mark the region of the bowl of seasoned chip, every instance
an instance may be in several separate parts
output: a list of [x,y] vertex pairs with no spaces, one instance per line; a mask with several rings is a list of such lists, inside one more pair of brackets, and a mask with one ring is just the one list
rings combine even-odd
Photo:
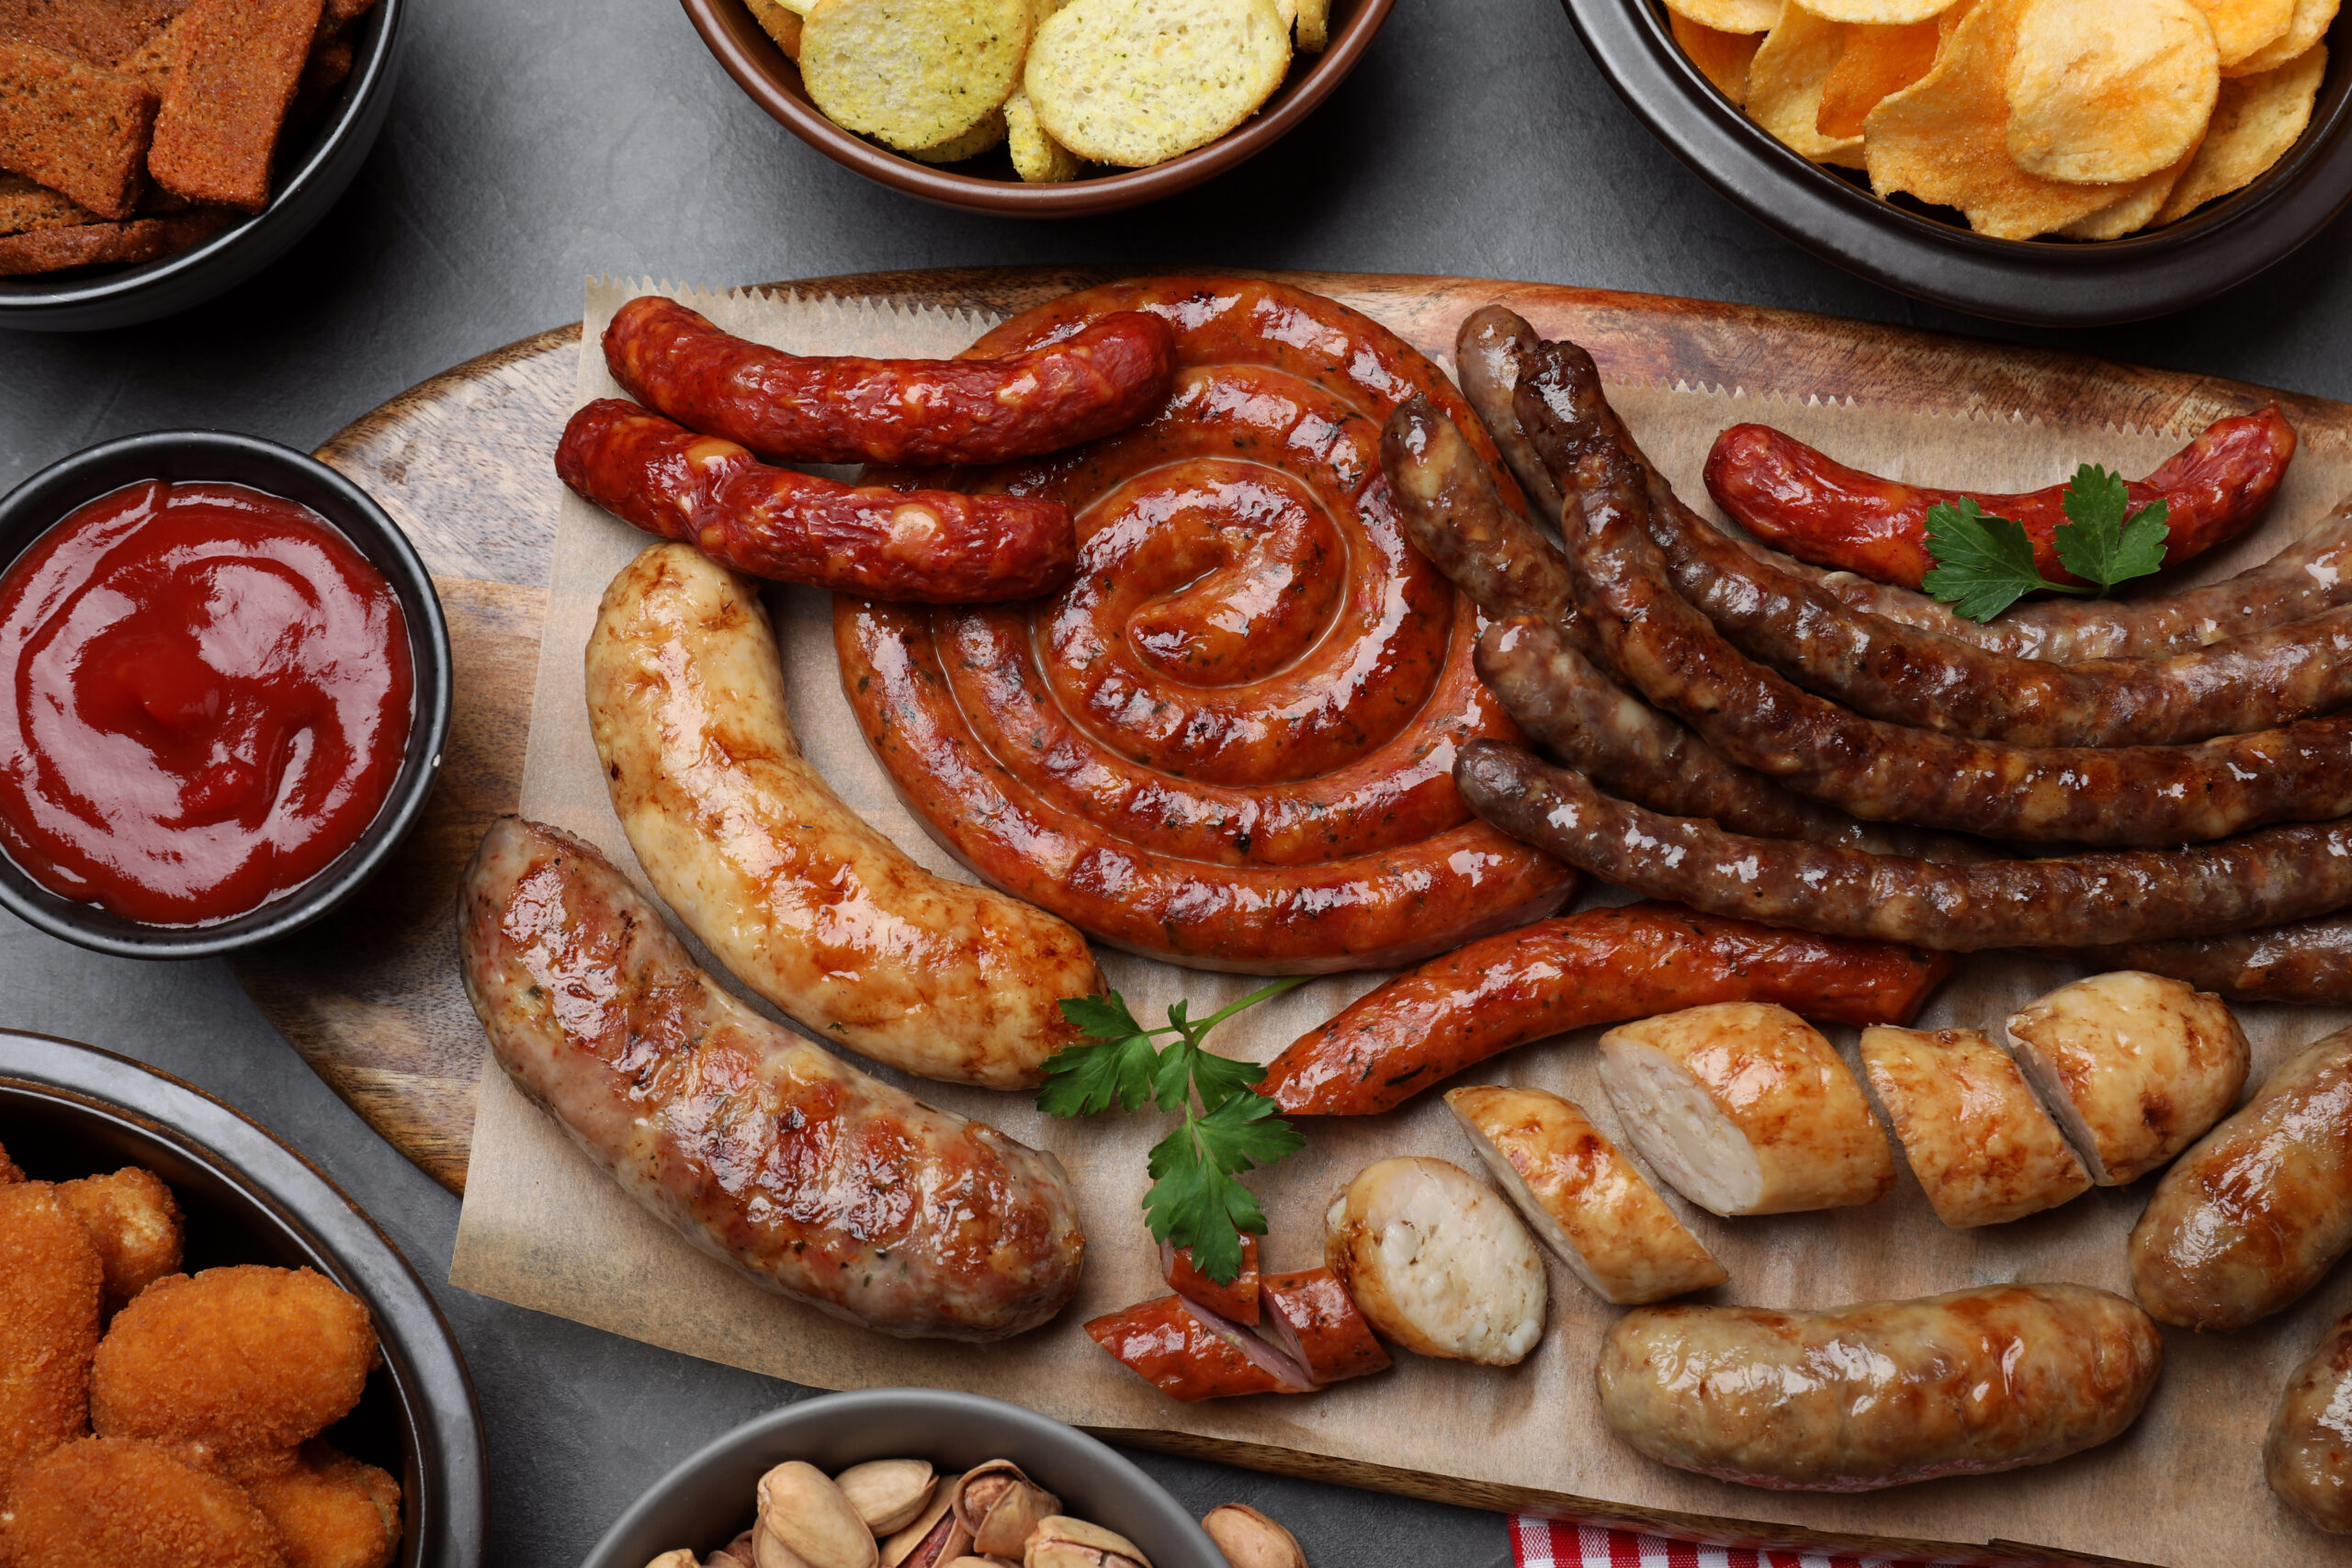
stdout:
[[1165,197],[1229,169],[1272,143],[1313,110],[1351,71],[1384,22],[1394,0],[682,0],[711,53],[756,103],[819,152],[873,179],[935,203],[1016,216],[1062,216],[1117,209]]
[[1629,107],[1686,163],[1738,207],[1827,259],[1901,292],[1977,313],[2036,324],[2089,324],[2140,319],[2182,308],[2245,282],[2304,244],[2352,198],[2352,68],[2335,49],[2337,0],[1563,0],[1570,17]]
[[0,328],[87,331],[139,324],[187,309],[254,276],[312,229],[349,185],[382,128],[398,73],[407,0],[44,0],[40,5],[0,6]]

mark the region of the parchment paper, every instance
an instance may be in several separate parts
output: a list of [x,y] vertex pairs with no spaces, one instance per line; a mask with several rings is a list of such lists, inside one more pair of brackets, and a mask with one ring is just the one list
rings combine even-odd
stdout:
[[[831,1390],[906,1383],[969,1388],[1090,1426],[1187,1432],[1657,1509],[1797,1524],[1816,1529],[1970,1542],[2019,1541],[2188,1568],[2342,1563],[2347,1553],[2291,1518],[2264,1486],[2259,1446],[2278,1393],[2334,1316],[2352,1304],[2352,1273],[2340,1273],[2296,1307],[2244,1334],[2204,1337],[2166,1331],[2167,1370],[2145,1416],[2123,1439],[2054,1466],[1848,1497],[1775,1494],[1695,1478],[1644,1461],[1615,1442],[1599,1421],[1591,1376],[1600,1337],[1617,1314],[1552,1262],[1549,1333],[1522,1366],[1493,1371],[1400,1354],[1395,1370],[1312,1396],[1176,1404],[1118,1367],[1080,1332],[1085,1319],[1165,1292],[1139,1213],[1147,1149],[1165,1130],[1156,1113],[1052,1122],[1018,1095],[910,1083],[922,1097],[1058,1153],[1076,1179],[1090,1242],[1083,1290],[1054,1324],[1006,1345],[984,1348],[884,1338],[764,1292],[694,1249],[632,1202],[494,1070],[484,1077],[451,1283],[678,1350]],[[2129,1292],[2124,1239],[2155,1178],[2006,1226],[1955,1233],[1939,1224],[1900,1158],[1897,1191],[1869,1208],[1729,1222],[1678,1205],[1733,1278],[1716,1300],[1816,1308],[2016,1280],[2072,1280]],[[1704,502],[1699,469],[1715,433],[1738,420],[1764,420],[1861,467],[1930,482],[2021,490],[2064,478],[2081,460],[2144,474],[2184,434],[1949,417],[1731,391],[1616,385],[1615,404],[1685,497]],[[569,494],[563,502],[522,796],[524,814],[578,831],[639,874],[604,791],[586,722],[581,657],[603,587],[648,539]],[[1263,1262],[1276,1271],[1319,1263],[1323,1207],[1353,1171],[1389,1154],[1429,1154],[1479,1170],[1468,1143],[1433,1092],[1383,1118],[1303,1121],[1309,1148],[1251,1181],[1272,1224]],[[807,751],[848,802],[935,872],[965,875],[902,809],[858,733],[838,683],[825,594],[786,588],[771,595],[784,650],[792,720]],[[677,292],[731,331],[797,351],[945,355],[991,323],[971,317],[791,298]],[[2352,483],[2352,458],[2308,443],[2267,524],[2201,566],[2199,579],[2238,570],[2310,526]],[[2079,972],[2065,965],[1968,959],[1924,1013],[1922,1026],[1984,1026]],[[1571,1098],[1624,1145],[1593,1068],[1593,1030],[1517,1050],[1459,1079],[1537,1085]],[[1264,1061],[1380,977],[1322,978],[1224,1027],[1215,1047]],[[1103,951],[1104,972],[1147,1021],[1182,995],[1199,1015],[1261,982],[1187,971]],[[2255,1082],[2293,1050],[2348,1020],[2319,1010],[2251,1006],[2239,1010],[2255,1049]],[[617,395],[594,346],[614,308],[645,288],[596,279],[588,288],[579,398]],[[1581,904],[1624,902],[1617,889],[1589,888]],[[1855,1032],[1832,1032],[1851,1059]]]

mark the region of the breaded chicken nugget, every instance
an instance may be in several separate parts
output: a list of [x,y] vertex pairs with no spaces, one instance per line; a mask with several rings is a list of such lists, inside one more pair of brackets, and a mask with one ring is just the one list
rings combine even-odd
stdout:
[[267,1466],[243,1481],[245,1490],[278,1531],[291,1568],[390,1568],[401,1533],[399,1485],[387,1472],[348,1457],[322,1442],[306,1443],[287,1467]]
[[239,1265],[157,1280],[116,1316],[97,1351],[91,1382],[91,1415],[97,1433],[192,1444],[223,1463],[293,1449],[349,1412],[358,1401],[367,1374],[381,1359],[378,1340],[363,1303],[311,1270]]
[[107,1568],[168,1564],[172,1568],[289,1568],[276,1530],[255,1504],[227,1478],[191,1467],[157,1444],[119,1438],[83,1438],[51,1453],[24,1471],[0,1516],[0,1559],[17,1568]]
[[102,1273],[99,1259],[82,1225],[48,1183],[20,1181],[0,1187],[0,1500],[21,1468],[85,1431],[93,1351],[96,1348]]
[[101,1260],[107,1306],[116,1309],[135,1297],[153,1280],[178,1271],[182,1258],[182,1230],[179,1209],[170,1188],[149,1169],[130,1166],[112,1174],[58,1184],[58,1195],[82,1221]]

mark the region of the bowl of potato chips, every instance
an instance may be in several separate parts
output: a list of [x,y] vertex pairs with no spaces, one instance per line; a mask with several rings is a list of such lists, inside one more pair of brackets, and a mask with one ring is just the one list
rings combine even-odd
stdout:
[[2312,238],[2352,197],[2352,61],[2331,56],[2338,0],[1564,0],[1572,19],[1627,103],[1680,157],[1736,205],[1828,259],[1905,293],[1985,315],[2041,324],[2087,324],[2143,318],[2186,306],[2244,282]]
[[1197,184],[1263,150],[1310,112],[1350,72],[1385,20],[1393,0],[682,0],[703,39],[730,75],[769,114],[831,159],[891,186],[942,204],[1018,216],[1075,215],[1134,206]]

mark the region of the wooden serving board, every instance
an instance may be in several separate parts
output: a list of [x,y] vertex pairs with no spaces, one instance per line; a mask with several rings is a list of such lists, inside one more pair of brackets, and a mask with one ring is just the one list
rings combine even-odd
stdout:
[[[559,500],[550,457],[573,399],[580,333],[576,325],[552,330],[468,362],[404,393],[338,434],[318,455],[369,490],[407,531],[435,574],[452,631],[457,702],[439,787],[421,827],[363,897],[318,927],[232,963],[255,1001],[329,1084],[401,1151],[452,1190],[463,1190],[484,1041],[458,983],[452,912],[458,877],[489,820],[517,803]],[[1792,312],[1615,292],[1462,278],[1306,273],[1279,276],[1364,310],[1446,364],[1457,321],[1476,306],[1501,299],[1544,332],[1588,345],[1610,378],[1712,389],[1769,386],[1783,395],[1857,401],[1920,413],[2194,428],[2275,396],[2309,446],[2352,452],[2352,407],[2227,381]],[[1818,1536],[1790,1528],[1623,1508],[1593,1499],[1494,1486],[1268,1447],[1123,1429],[1121,1438],[1283,1472],[1475,1506],[1616,1522],[1684,1537],[1750,1544],[1813,1544],[1988,1563],[2050,1562],[2041,1551]],[[1007,314],[1134,269],[1021,268],[879,274],[796,282],[798,293]]]

